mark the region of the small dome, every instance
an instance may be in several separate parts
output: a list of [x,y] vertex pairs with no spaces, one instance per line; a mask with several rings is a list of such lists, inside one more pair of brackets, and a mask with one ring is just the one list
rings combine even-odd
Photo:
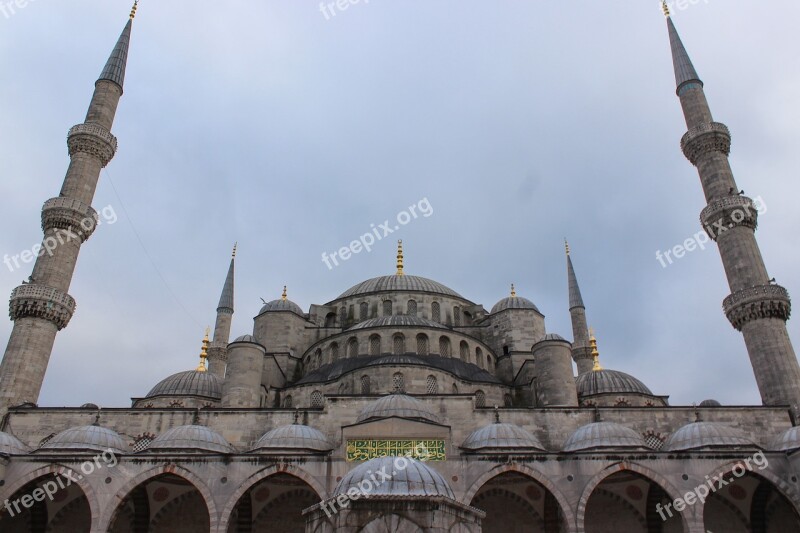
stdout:
[[[782,451],[786,452],[800,449],[800,426],[795,426],[785,431],[772,441],[769,447],[770,450],[777,451]],[[2,446],[0,444],[0,450],[2,450]]]
[[[438,496],[455,499],[454,493],[443,477],[435,470],[424,463],[412,458],[388,456],[372,459],[354,468],[343,478],[334,491],[334,496],[345,494],[353,487],[368,498],[394,496],[417,496],[434,497]],[[384,472],[392,477],[385,480],[382,476],[376,476],[375,472]],[[373,479],[377,479],[377,485]]]
[[264,305],[259,312],[259,314],[266,312],[291,312],[304,318],[305,314],[300,307],[300,306],[288,299],[278,299],[269,302]]
[[129,448],[119,434],[110,429],[95,425],[70,428],[57,434],[39,449],[39,451],[93,451],[102,452],[110,449],[117,453],[122,453]]
[[219,400],[222,394],[222,380],[216,375],[210,372],[202,372],[195,370],[191,370],[177,373],[166,378],[160,382],[147,394],[146,398],[150,398],[158,396],[198,396],[205,397],[210,399]]
[[703,448],[726,447],[755,447],[754,443],[745,437],[735,429],[721,424],[709,422],[696,422],[685,425],[672,434],[663,447],[665,451],[683,451]]
[[701,402],[700,401],[699,407],[721,407],[721,403],[716,400],[712,399],[708,399]]
[[82,405],[81,404],[80,409],[84,409],[93,410],[95,411],[101,408],[97,405],[93,403],[86,403]]
[[145,450],[153,452],[174,450],[227,453],[233,453],[234,449],[220,434],[204,426],[194,425],[186,425],[172,428],[155,438]]
[[391,275],[373,278],[360,283],[352,287],[340,295],[336,300],[355,296],[375,293],[380,292],[423,292],[448,296],[460,299],[464,299],[461,295],[440,283],[423,277],[407,275]]
[[0,432],[0,455],[14,455],[27,454],[31,450],[14,436],[8,433]]
[[330,444],[323,433],[311,427],[298,424],[294,424],[276,428],[268,432],[261,437],[254,446],[252,451],[289,450],[301,450],[317,452],[329,451],[333,449],[333,445]]
[[570,342],[558,334],[550,333],[551,334],[546,334],[543,338],[536,342],[552,341],[555,341]]
[[249,343],[260,344],[256,338],[252,335],[243,335],[238,337],[233,341],[234,343],[238,342]]
[[526,298],[517,296],[510,296],[500,300],[492,307],[491,314],[494,314],[509,309],[524,309],[533,310],[539,313],[539,310],[534,303]]
[[439,323],[419,317],[396,315],[391,315],[367,320],[351,327],[350,330],[356,330],[379,327],[416,327],[442,329],[448,329]]
[[472,451],[483,450],[513,449],[520,450],[534,450],[545,451],[544,447],[535,436],[526,430],[516,425],[504,423],[494,423],[479,429],[470,434],[461,446],[461,448]]
[[649,449],[642,437],[635,431],[622,425],[610,422],[596,422],[578,428],[567,440],[562,449],[566,452],[572,452],[600,448],[629,449]]
[[358,416],[357,421],[359,423],[374,419],[396,417],[410,419],[419,419],[439,424],[439,418],[432,413],[424,403],[412,397],[402,394],[390,394],[372,402],[365,407]]
[[576,385],[579,398],[580,397],[590,396],[600,394],[641,394],[653,396],[651,390],[639,380],[632,376],[623,372],[604,369],[602,370],[585,372],[576,378]]

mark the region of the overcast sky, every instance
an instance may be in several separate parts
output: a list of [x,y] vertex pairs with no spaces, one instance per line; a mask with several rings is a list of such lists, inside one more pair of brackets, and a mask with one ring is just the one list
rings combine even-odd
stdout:
[[[678,148],[685,126],[677,99],[665,23],[656,0],[605,2],[370,0],[327,15],[311,0],[201,2],[143,0],[134,24],[125,90],[113,129],[120,151],[102,175],[93,206],[117,214],[83,246],[70,292],[79,304],[71,324],[58,335],[40,400],[46,406],[97,404],[124,407],[170,373],[195,368],[205,325],[212,325],[233,242],[239,242],[233,336],[249,333],[262,301],[279,297],[283,284],[302,309],[329,301],[359,281],[393,272],[396,238],[405,240],[407,273],[433,278],[488,309],[516,283],[519,294],[533,300],[546,316],[547,331],[570,336],[563,238],[569,238],[590,324],[596,328],[603,366],[632,373],[676,406],[714,397],[727,405],[761,402],[741,335],[730,327],[720,308],[729,290],[716,247],[695,251],[663,269],[655,256],[697,233],[704,200],[697,174]],[[797,3],[702,0],[674,10],[674,19],[706,87],[715,117],[730,126],[734,137],[732,162],[740,189],[766,203],[757,236],[770,274],[797,296],[800,292],[800,250],[797,245],[800,144]],[[0,224],[0,254],[18,254],[41,241],[40,207],[58,193],[69,161],[64,137],[69,127],[82,121],[96,80],[127,18],[129,1],[35,0],[12,15],[0,12],[0,118]],[[330,271],[320,259],[426,197],[433,210]],[[0,295],[6,295],[32,272],[30,263],[13,272],[0,264]],[[4,348],[13,323],[2,320],[0,336]],[[800,320],[789,321],[790,335],[800,343]]]

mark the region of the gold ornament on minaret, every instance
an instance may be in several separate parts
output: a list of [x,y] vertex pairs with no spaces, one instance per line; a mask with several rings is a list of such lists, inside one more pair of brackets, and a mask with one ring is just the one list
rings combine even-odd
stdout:
[[204,338],[202,342],[202,346],[200,356],[200,362],[196,370],[199,372],[206,372],[207,370],[208,348],[210,343],[209,339],[210,329],[208,326],[206,329]]
[[403,259],[404,261],[403,251],[402,240],[398,240],[397,263],[397,271],[396,276],[404,276],[403,267]]

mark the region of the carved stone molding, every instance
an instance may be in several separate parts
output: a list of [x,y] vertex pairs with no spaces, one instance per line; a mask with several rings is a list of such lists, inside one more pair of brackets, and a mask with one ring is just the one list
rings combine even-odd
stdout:
[[41,219],[43,232],[54,229],[65,230],[77,236],[83,243],[90,237],[96,228],[99,220],[99,215],[92,207],[72,198],[64,197],[57,197],[46,201],[42,209]]
[[100,126],[95,124],[78,124],[70,129],[68,135],[68,143],[69,155],[72,156],[76,153],[86,153],[97,157],[101,162],[104,168],[114,156],[118,147],[117,139],[108,131]]
[[744,196],[732,195],[713,201],[704,208],[700,215],[700,220],[706,232],[712,240],[716,241],[721,234],[735,227],[742,226],[747,227],[755,231],[757,227],[758,211],[752,199]]
[[785,321],[789,319],[791,312],[791,303],[788,291],[779,285],[761,285],[735,292],[726,298],[723,303],[724,312],[735,329],[741,331],[743,325],[750,321],[765,318],[778,318]]
[[691,129],[684,135],[681,141],[681,147],[688,160],[695,166],[702,155],[712,152],[721,152],[727,156],[730,154],[731,142],[731,137],[729,129],[722,123],[712,122],[714,123],[706,123]]
[[76,302],[71,296],[55,288],[32,283],[19,286],[12,291],[9,306],[9,315],[12,320],[28,317],[33,317],[47,320],[55,324],[59,330],[66,327],[74,313],[76,308]]

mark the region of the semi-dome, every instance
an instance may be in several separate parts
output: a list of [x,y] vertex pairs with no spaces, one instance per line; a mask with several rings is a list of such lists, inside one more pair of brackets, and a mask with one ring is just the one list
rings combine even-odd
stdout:
[[566,440],[563,450],[567,452],[572,452],[600,448],[607,449],[648,449],[643,437],[632,429],[612,422],[596,422],[579,428]]
[[[800,426],[795,426],[783,432],[774,439],[770,444],[769,449],[775,451],[783,451],[785,452],[800,449]],[[0,451],[3,449],[0,445]]]
[[[355,489],[366,498],[407,496],[428,497],[443,497],[455,499],[452,489],[442,476],[435,470],[424,463],[412,458],[388,456],[372,459],[356,467],[345,475],[334,491],[334,496],[347,494],[350,489]],[[384,472],[390,475],[390,479],[383,479],[379,476],[375,476],[375,472]],[[369,486],[369,490],[364,489]]]
[[447,329],[446,327],[439,323],[419,317],[399,315],[394,315],[370,319],[359,323],[350,328],[351,331],[378,327],[419,327],[424,328]]
[[439,419],[424,403],[412,397],[402,394],[390,394],[372,402],[363,408],[357,419],[358,424],[369,420],[393,417],[412,419],[423,420],[439,424]]
[[226,453],[233,453],[234,449],[221,435],[205,426],[195,425],[185,425],[172,428],[155,438],[146,449],[146,451],[192,451]]
[[755,444],[734,428],[719,423],[707,422],[696,422],[685,425],[672,434],[663,447],[665,451],[683,451],[703,448],[732,447],[736,448],[743,447],[753,448]]
[[423,277],[407,275],[388,275],[374,278],[364,281],[352,287],[337,297],[336,300],[356,296],[382,292],[397,292],[401,291],[410,292],[421,292],[447,296],[460,299],[464,299],[460,294],[440,283]]
[[38,450],[51,452],[62,451],[68,452],[83,451],[92,451],[101,452],[110,450],[116,453],[125,453],[128,447],[119,434],[110,429],[96,425],[90,425],[70,428],[59,433],[42,446]]
[[526,298],[518,296],[510,296],[504,298],[499,301],[492,307],[491,314],[494,314],[509,309],[524,309],[533,310],[539,313],[539,310],[533,302]]
[[259,314],[266,312],[279,312],[286,311],[294,313],[304,318],[305,315],[300,306],[288,299],[279,299],[268,302],[263,306],[259,312]]
[[151,398],[159,396],[200,396],[215,400],[220,400],[222,393],[222,380],[216,375],[210,372],[204,371],[191,370],[174,374],[166,378],[160,382],[147,394],[146,398]]
[[579,397],[590,396],[600,394],[640,394],[653,396],[651,390],[638,379],[626,373],[614,370],[602,369],[585,372],[576,378],[576,386]]
[[30,452],[30,449],[14,436],[8,433],[0,432],[0,455],[26,454]]
[[255,444],[252,451],[287,451],[285,450],[318,452],[331,451],[333,447],[322,432],[309,426],[298,424],[294,424],[276,428],[265,433]]
[[505,423],[494,423],[479,429],[470,434],[461,446],[462,449],[473,451],[488,450],[494,451],[501,450],[531,450],[546,451],[538,439],[530,432],[516,425]]

